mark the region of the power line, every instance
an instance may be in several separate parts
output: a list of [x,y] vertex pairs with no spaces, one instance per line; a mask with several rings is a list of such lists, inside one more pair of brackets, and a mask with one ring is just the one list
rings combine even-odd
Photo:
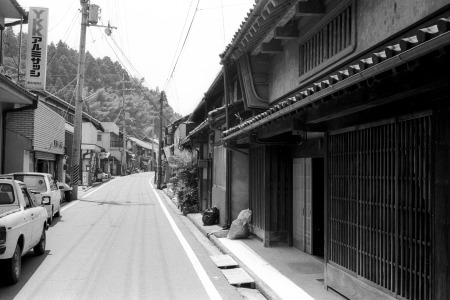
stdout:
[[[143,77],[137,70],[131,62],[127,57],[123,51],[117,43],[114,38],[111,38],[117,48],[120,52],[124,58],[135,72],[140,76],[138,77]],[[132,73],[129,71],[118,57],[117,53],[113,50],[107,39],[107,41],[108,43],[111,48],[119,61],[126,71],[130,74]],[[142,90],[138,82],[137,84],[142,93],[146,96],[145,92]],[[151,99],[148,99],[156,109],[158,109],[155,105]],[[173,113],[169,112],[170,113],[172,118],[176,119],[175,115]],[[144,82],[148,85],[149,85],[147,81],[144,78]],[[167,118],[165,119],[168,121],[169,121]]]
[[200,0],[198,0],[197,3],[192,19],[185,38],[183,44],[176,61],[171,73],[166,82],[164,90],[165,90],[169,83],[172,77],[175,70],[180,57],[185,45],[191,29],[197,12],[198,10],[198,6],[200,2]]
[[[125,65],[120,59],[116,52],[111,45],[107,39],[105,39],[113,52],[121,65],[130,75],[131,73]],[[158,110],[159,109],[153,101],[147,95],[142,89],[139,83],[137,83],[137,86],[143,94],[144,96],[154,108]],[[170,121],[167,117],[163,115],[163,120],[164,118],[167,122],[171,122]],[[172,118],[176,118],[175,117],[170,111],[169,113],[171,114]]]
[[171,63],[170,68],[172,68],[175,62],[176,56],[178,52],[181,42],[184,31],[185,28],[188,20],[189,13],[190,11],[194,0],[191,0],[190,5],[188,9],[184,23],[180,35],[176,49]]

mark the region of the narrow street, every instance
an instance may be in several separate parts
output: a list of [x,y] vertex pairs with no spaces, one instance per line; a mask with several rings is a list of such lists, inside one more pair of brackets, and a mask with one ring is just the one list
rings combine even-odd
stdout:
[[61,218],[56,219],[47,232],[47,250],[43,256],[34,258],[32,252],[23,257],[21,281],[12,287],[2,283],[0,287],[0,299],[221,299],[235,299],[237,294],[234,288],[230,286],[210,259],[208,251],[167,205],[161,198],[155,195],[161,191],[153,190],[150,183],[153,173],[141,173],[115,179],[84,195],[81,200],[71,202],[63,208]]

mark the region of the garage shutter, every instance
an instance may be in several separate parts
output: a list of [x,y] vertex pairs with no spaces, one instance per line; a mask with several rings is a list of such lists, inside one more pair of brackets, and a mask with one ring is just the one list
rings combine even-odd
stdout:
[[35,158],[37,159],[51,161],[56,161],[56,155],[52,153],[49,153],[37,151],[35,153]]

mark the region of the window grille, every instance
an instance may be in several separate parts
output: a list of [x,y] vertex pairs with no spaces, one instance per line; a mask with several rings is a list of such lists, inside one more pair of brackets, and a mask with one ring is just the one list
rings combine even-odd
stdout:
[[336,15],[330,14],[331,19],[324,24],[320,26],[318,30],[300,44],[300,59],[299,74],[300,76],[312,73],[321,65],[330,64],[351,52],[355,43],[355,35],[356,31],[355,26],[355,15],[353,2],[350,2],[348,6],[342,10]]
[[404,299],[431,299],[431,178],[431,115],[387,123],[368,128],[330,135],[329,142],[329,193],[330,197],[329,228],[329,261],[346,269],[358,276],[370,281]]

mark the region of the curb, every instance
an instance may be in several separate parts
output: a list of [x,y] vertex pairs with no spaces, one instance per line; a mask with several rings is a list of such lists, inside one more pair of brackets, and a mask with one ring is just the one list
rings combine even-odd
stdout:
[[269,300],[281,300],[281,298],[255,273],[249,268],[238,258],[221,243],[217,237],[212,234],[208,234],[206,230],[191,217],[190,214],[187,214],[188,219],[210,240],[224,253],[229,255],[240,265],[238,266],[242,268],[254,279],[256,288]]

